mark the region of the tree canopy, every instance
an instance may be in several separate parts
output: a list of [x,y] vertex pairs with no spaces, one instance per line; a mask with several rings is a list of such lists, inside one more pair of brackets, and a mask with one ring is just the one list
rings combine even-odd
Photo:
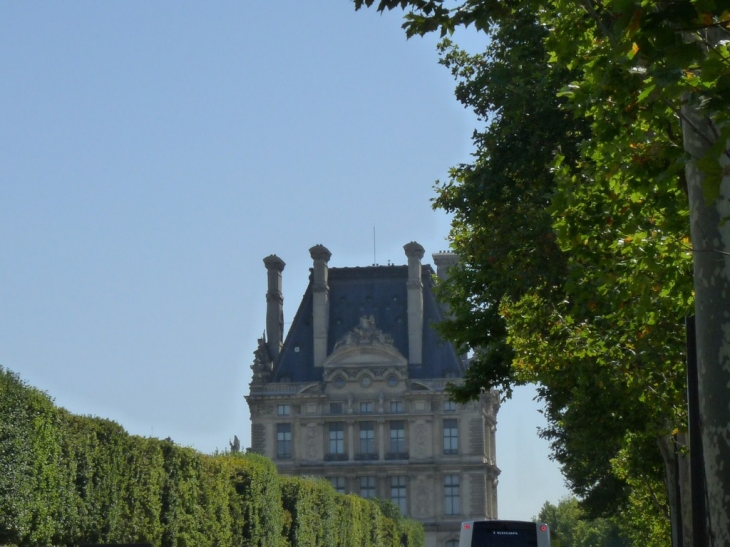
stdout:
[[[486,121],[486,129],[475,133],[474,163],[453,167],[448,182],[438,184],[435,205],[454,214],[450,240],[461,261],[440,289],[453,315],[442,331],[456,344],[475,353],[465,384],[452,390],[459,400],[474,397],[483,389],[497,387],[508,393],[513,383],[535,381],[546,404],[547,436],[572,488],[592,515],[621,510],[632,504],[657,516],[665,512],[672,518],[674,542],[681,533],[689,543],[688,518],[680,518],[687,497],[675,473],[685,463],[683,441],[686,426],[683,318],[693,310],[696,295],[700,354],[707,400],[711,389],[730,380],[718,373],[730,354],[730,337],[722,334],[729,320],[721,314],[730,307],[730,266],[720,256],[730,250],[728,158],[730,82],[729,6],[712,0],[657,2],[622,0],[570,2],[563,0],[468,0],[458,3],[435,0],[380,0],[378,9],[407,8],[404,27],[409,36],[435,31],[449,36],[456,27],[472,25],[489,34],[492,41],[483,55],[467,55],[448,41],[441,43],[442,61],[457,78],[457,98]],[[727,410],[706,408],[705,444],[713,447],[713,460],[706,460],[706,471],[714,474],[717,523],[726,512],[721,462],[729,447],[713,427],[728,421]],[[356,7],[373,5],[375,0],[355,0]],[[718,525],[716,539],[728,532]]]
[[[612,178],[592,176],[586,155],[592,127],[570,107],[566,98],[557,95],[576,75],[569,70],[551,69],[543,42],[547,32],[527,9],[514,15],[516,24],[495,29],[490,47],[483,55],[470,56],[446,41],[442,45],[442,61],[458,77],[457,97],[483,117],[493,116],[485,131],[476,135],[476,162],[454,168],[449,181],[438,186],[435,204],[453,213],[451,244],[462,260],[440,292],[448,301],[454,318],[442,327],[447,336],[464,347],[477,348],[464,385],[453,389],[462,401],[492,386],[508,391],[513,383],[538,382],[549,426],[542,434],[553,442],[554,454],[575,492],[582,496],[585,506],[596,515],[615,510],[630,499],[629,479],[637,473],[660,489],[664,469],[655,439],[667,437],[684,425],[683,339],[676,313],[685,312],[691,300],[690,264],[682,242],[686,209],[674,194],[681,191],[679,185],[667,192],[655,191],[650,199],[632,198],[625,169],[617,165]],[[643,462],[628,475],[618,474],[615,464],[622,450],[642,453],[623,461]],[[680,286],[676,293],[656,288]],[[595,233],[594,225],[603,226],[603,233]],[[657,269],[657,254],[665,257]],[[581,178],[581,185],[574,189],[575,178]]]
[[[587,519],[581,509],[578,502],[575,498],[563,498],[555,505],[546,501],[535,520],[548,524],[551,536],[551,544],[555,547],[630,547],[635,544],[631,539],[624,534],[616,523],[608,519]],[[642,547],[649,547],[642,543]]]

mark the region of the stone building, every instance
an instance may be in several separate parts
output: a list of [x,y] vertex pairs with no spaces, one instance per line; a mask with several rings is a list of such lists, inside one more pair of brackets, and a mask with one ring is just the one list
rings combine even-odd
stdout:
[[[283,333],[282,260],[274,255],[264,259],[268,277],[266,336],[258,341],[248,402],[252,424],[252,450],[272,458],[281,473],[320,476],[329,480],[337,491],[393,500],[404,514],[421,521],[425,527],[428,547],[457,547],[460,521],[497,517],[497,479],[499,472],[495,460],[495,427],[499,401],[495,393],[485,394],[480,401],[460,406],[449,400],[444,387],[462,377],[467,363],[431,326],[444,318],[444,311],[432,293],[434,271],[430,265],[421,265],[425,249],[413,241],[404,247],[409,264],[347,268],[329,268],[330,253],[322,244],[309,249],[313,262],[309,284],[285,339]],[[444,276],[456,257],[450,253],[433,254],[439,276]]]

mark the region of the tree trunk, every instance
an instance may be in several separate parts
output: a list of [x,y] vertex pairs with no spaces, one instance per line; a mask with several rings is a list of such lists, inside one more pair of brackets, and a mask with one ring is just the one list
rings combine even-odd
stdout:
[[705,199],[702,188],[703,176],[694,163],[702,157],[717,137],[712,121],[702,116],[698,105],[699,97],[691,96],[682,107],[684,148],[692,157],[686,168],[694,262],[694,273],[697,357],[699,381],[700,413],[707,497],[710,545],[717,547],[730,547],[730,222],[721,222],[730,216],[730,176],[723,177],[719,198],[709,204]]
[[689,454],[686,450],[689,441],[688,437],[685,433],[681,432],[676,436],[675,443],[675,451],[677,474],[677,480],[680,499],[680,504],[679,511],[681,512],[682,528],[682,543],[684,547],[706,547],[702,545],[695,545],[693,540],[694,536],[693,531],[692,506],[691,469]]
[[672,547],[693,547],[693,541],[689,460],[681,448],[685,441],[684,436],[680,434],[676,437],[668,435],[657,439],[658,445],[664,462],[667,499],[670,510],[671,535]]

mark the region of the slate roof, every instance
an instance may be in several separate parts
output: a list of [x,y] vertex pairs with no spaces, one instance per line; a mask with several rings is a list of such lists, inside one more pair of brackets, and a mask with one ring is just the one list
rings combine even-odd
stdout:
[[[408,358],[407,267],[390,265],[349,268],[329,268],[328,274],[330,311],[329,309],[328,355],[332,353],[335,343],[358,325],[361,317],[373,315],[376,327],[393,338],[393,344],[404,357]],[[322,381],[323,368],[313,366],[312,277],[310,273],[310,281],[284,342],[280,355],[274,365],[273,381],[308,382]],[[413,379],[431,379],[449,377],[462,377],[464,370],[464,365],[451,344],[442,340],[431,325],[444,319],[443,314],[432,292],[434,270],[428,265],[423,265],[422,270],[424,311],[423,356],[422,365],[409,365],[409,377]]]

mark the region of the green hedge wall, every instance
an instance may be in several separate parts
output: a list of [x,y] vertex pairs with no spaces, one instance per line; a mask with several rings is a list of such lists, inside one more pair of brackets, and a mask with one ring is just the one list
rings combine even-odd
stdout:
[[18,376],[0,366],[0,544],[27,547],[72,546],[87,543],[150,543],[156,547],[400,547],[422,547],[425,533],[419,523],[403,518],[393,504],[337,494],[327,482],[311,478],[279,476],[273,463],[262,456],[235,454],[206,455],[167,441],[128,435],[120,425],[105,419],[77,416],[55,406],[48,395],[23,383]]

